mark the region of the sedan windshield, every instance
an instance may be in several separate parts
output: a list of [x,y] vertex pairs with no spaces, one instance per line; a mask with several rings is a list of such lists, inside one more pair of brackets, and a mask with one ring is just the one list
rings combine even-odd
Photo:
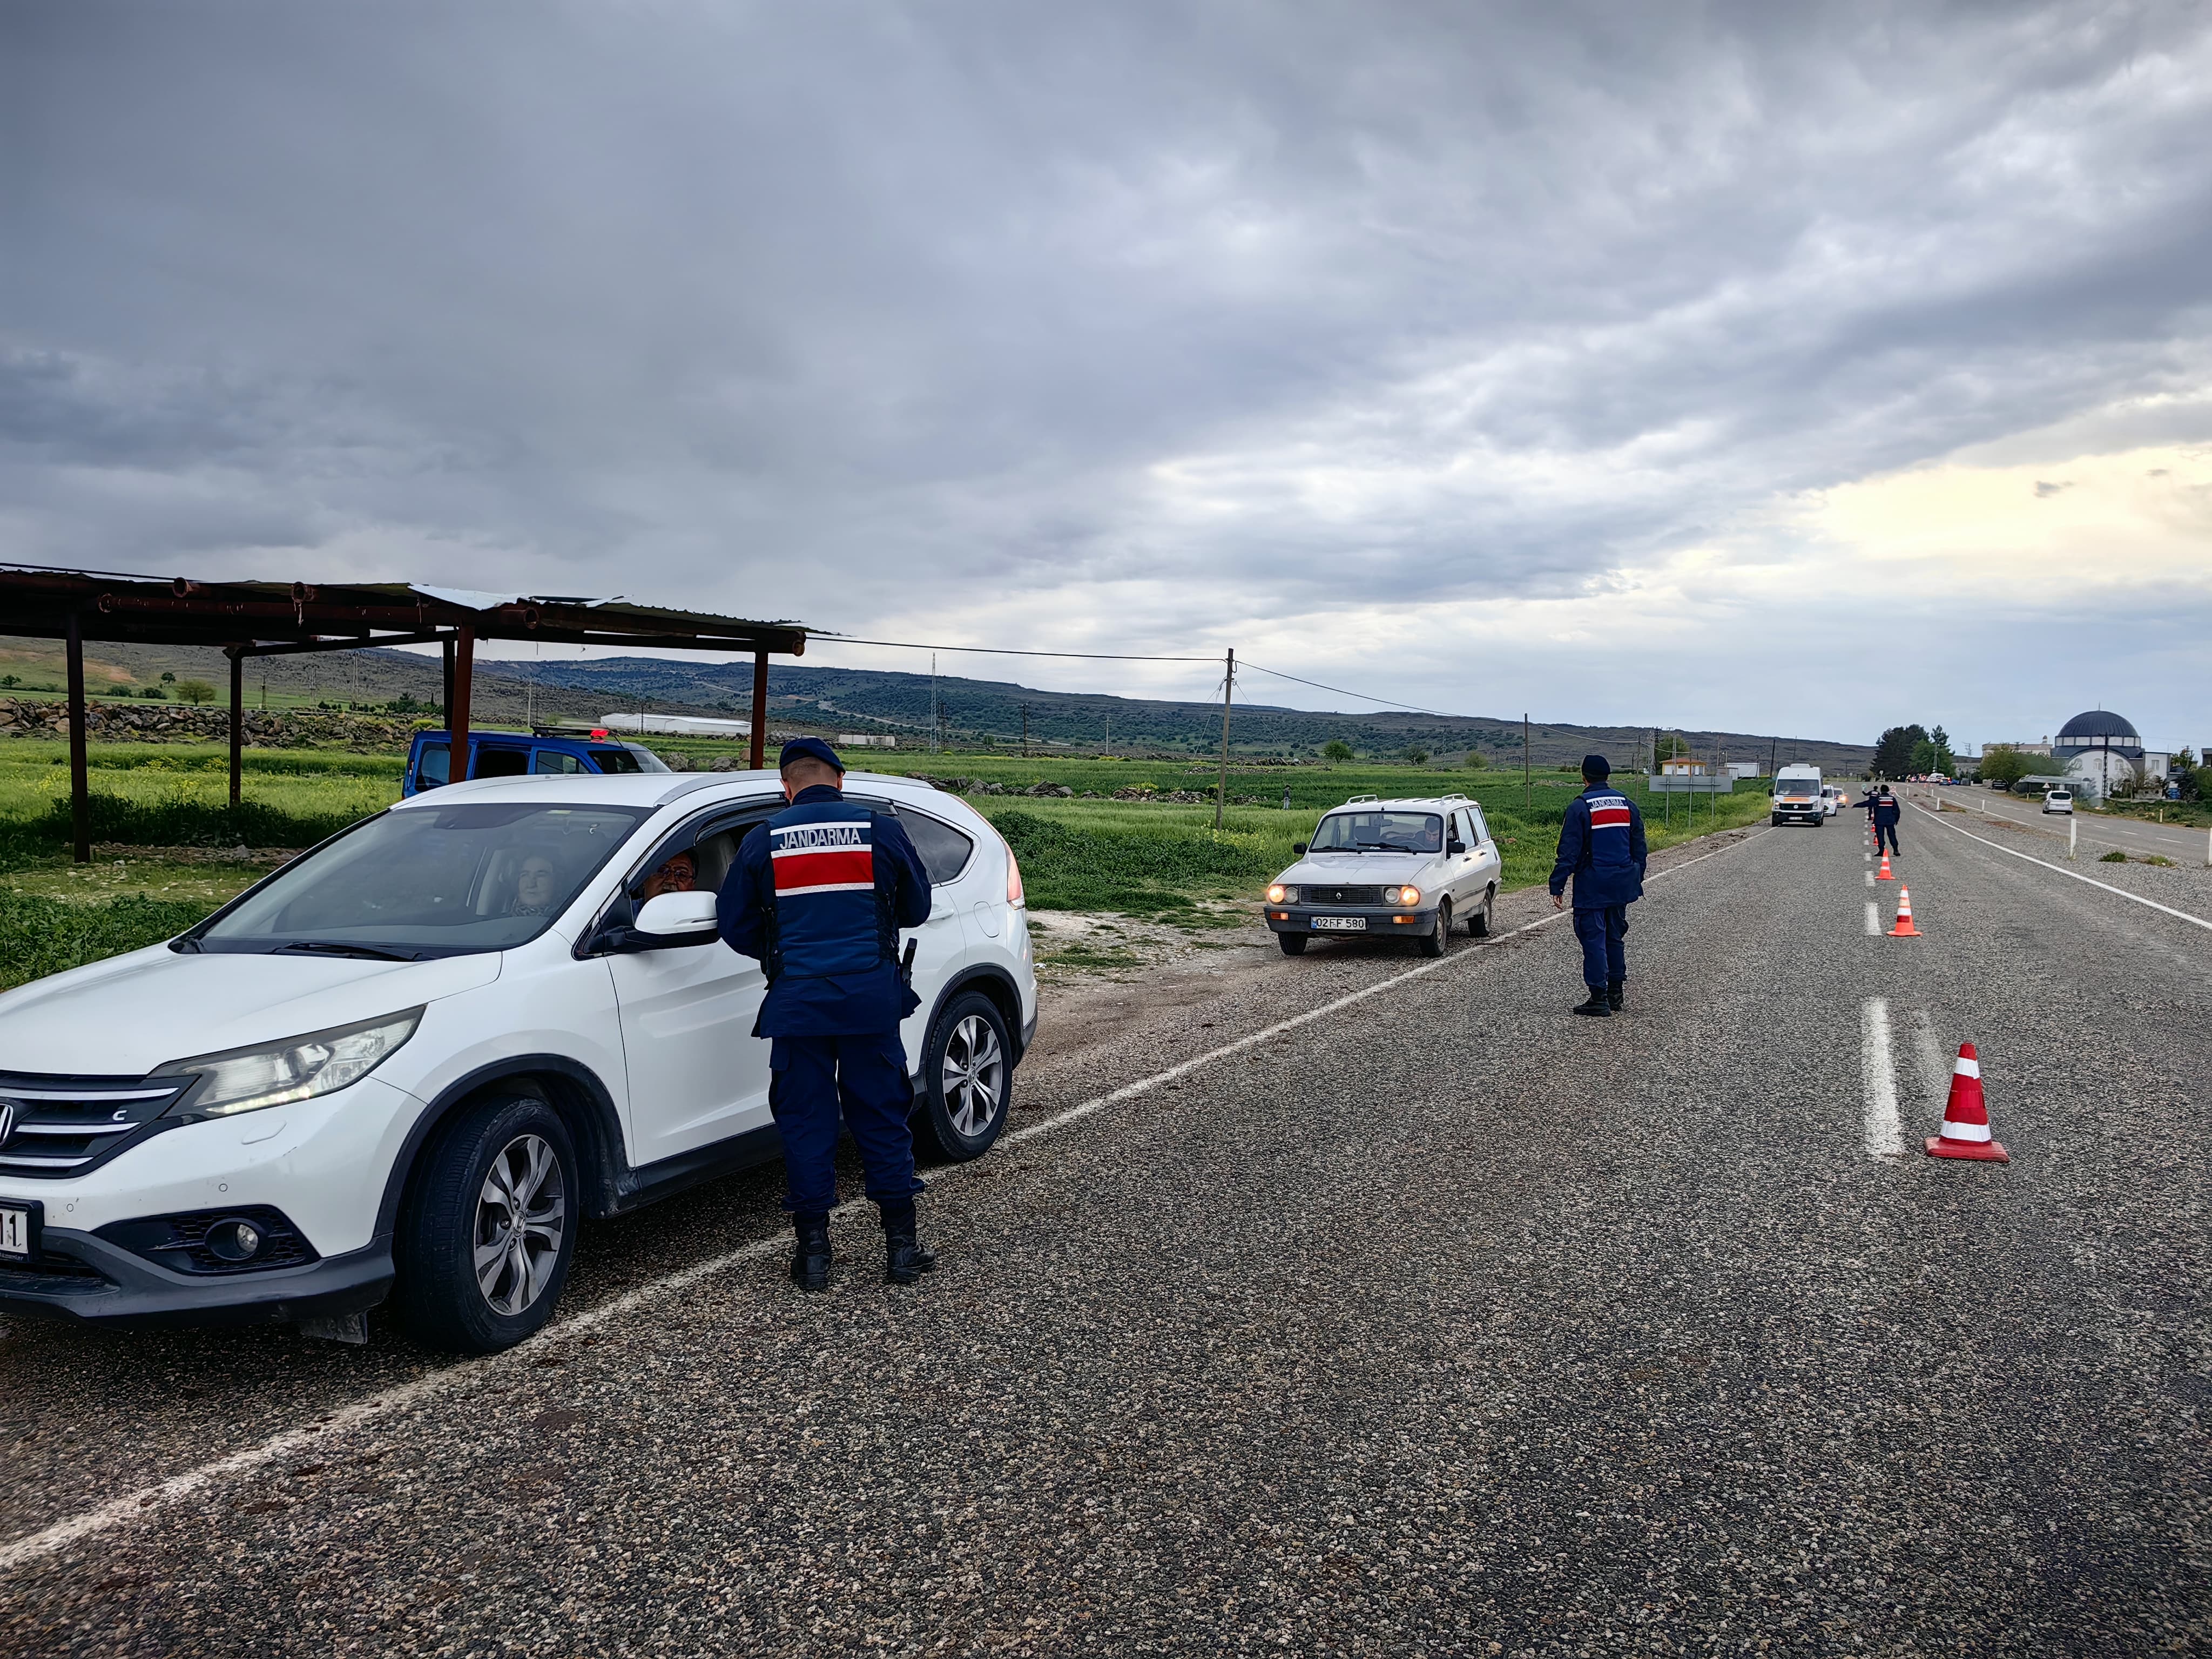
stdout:
[[1386,850],[1401,852],[1434,853],[1443,849],[1443,820],[1437,814],[1409,811],[1368,811],[1331,814],[1322,820],[1310,847],[1313,852]]
[[570,902],[651,809],[531,804],[459,803],[386,812],[289,867],[194,936],[202,949],[222,951],[312,953],[398,959],[509,948],[537,937]]

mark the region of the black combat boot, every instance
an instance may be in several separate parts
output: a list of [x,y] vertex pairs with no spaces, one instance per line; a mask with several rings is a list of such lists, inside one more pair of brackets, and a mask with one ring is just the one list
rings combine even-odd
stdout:
[[910,1200],[902,1205],[879,1205],[886,1245],[885,1282],[907,1285],[915,1283],[923,1274],[936,1270],[937,1257],[920,1243],[915,1206]]
[[1612,1012],[1607,993],[1602,988],[1590,986],[1588,999],[1583,1002],[1574,1006],[1571,1012],[1576,1014],[1600,1018],[1609,1018]]
[[790,1278],[805,1291],[823,1291],[828,1288],[833,1261],[827,1213],[793,1214],[793,1220],[796,1240],[790,1267]]
[[1606,993],[1607,1002],[1610,1010],[1616,1012],[1622,1010],[1625,1003],[1625,981],[1616,981],[1608,983]]

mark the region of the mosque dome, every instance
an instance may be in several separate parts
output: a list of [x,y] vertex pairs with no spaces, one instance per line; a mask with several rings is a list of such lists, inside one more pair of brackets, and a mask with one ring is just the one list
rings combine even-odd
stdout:
[[2054,757],[2069,757],[2092,749],[2106,750],[2138,757],[2142,752],[2142,740],[2135,727],[2123,716],[2112,711],[2095,709],[2078,714],[2063,726],[2051,747]]

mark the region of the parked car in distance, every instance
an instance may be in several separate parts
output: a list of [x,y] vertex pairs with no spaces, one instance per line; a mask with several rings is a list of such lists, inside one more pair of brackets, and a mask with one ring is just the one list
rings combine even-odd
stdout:
[[[540,730],[526,732],[470,729],[470,760],[464,779],[599,774],[667,773],[671,769],[642,744],[611,738],[605,730],[571,733]],[[402,798],[451,783],[451,739],[447,731],[423,731],[414,735],[403,778]]]
[[[744,836],[785,805],[774,772],[672,775],[643,771],[465,781],[416,795],[307,851],[178,938],[0,994],[0,1307],[112,1326],[283,1322],[361,1341],[366,1310],[388,1298],[422,1341],[455,1352],[492,1352],[528,1337],[553,1315],[584,1219],[611,1216],[779,1153],[769,1106],[769,1044],[750,1035],[765,986],[761,966],[719,941],[714,902]],[[916,1079],[916,1139],[949,1160],[979,1157],[1000,1135],[1038,1006],[1020,876],[1011,850],[982,817],[956,797],[905,779],[853,772],[847,795],[900,818],[929,871],[933,911],[911,939],[917,1008],[902,1031]]]
[[1295,844],[1299,860],[1279,875],[1266,891],[1265,917],[1285,954],[1301,955],[1314,935],[1411,939],[1428,956],[1441,955],[1452,925],[1462,920],[1473,938],[1489,933],[1503,862],[1478,803],[1463,795],[1386,799],[1360,795],[1323,815],[1311,842]]
[[2043,800],[2042,811],[2046,814],[2059,813],[2072,815],[2074,811],[2074,801],[2071,791],[2062,787],[2055,787],[2045,792]]

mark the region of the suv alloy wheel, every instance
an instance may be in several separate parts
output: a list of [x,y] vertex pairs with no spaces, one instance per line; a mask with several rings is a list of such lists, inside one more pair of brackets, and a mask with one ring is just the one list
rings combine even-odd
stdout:
[[552,1316],[574,1252],[578,1162],[565,1124],[548,1103],[534,1097],[507,1096],[463,1109],[428,1149],[396,1238],[398,1308],[411,1333],[426,1346],[463,1353],[488,1353],[515,1345],[542,1328]]
[[946,1161],[964,1162],[982,1155],[1004,1128],[1009,1105],[1012,1078],[1011,1044],[1004,1019],[994,1000],[980,992],[969,991],[953,997],[939,1012],[926,1042],[922,1073],[924,1086],[919,1113],[939,1155]]

